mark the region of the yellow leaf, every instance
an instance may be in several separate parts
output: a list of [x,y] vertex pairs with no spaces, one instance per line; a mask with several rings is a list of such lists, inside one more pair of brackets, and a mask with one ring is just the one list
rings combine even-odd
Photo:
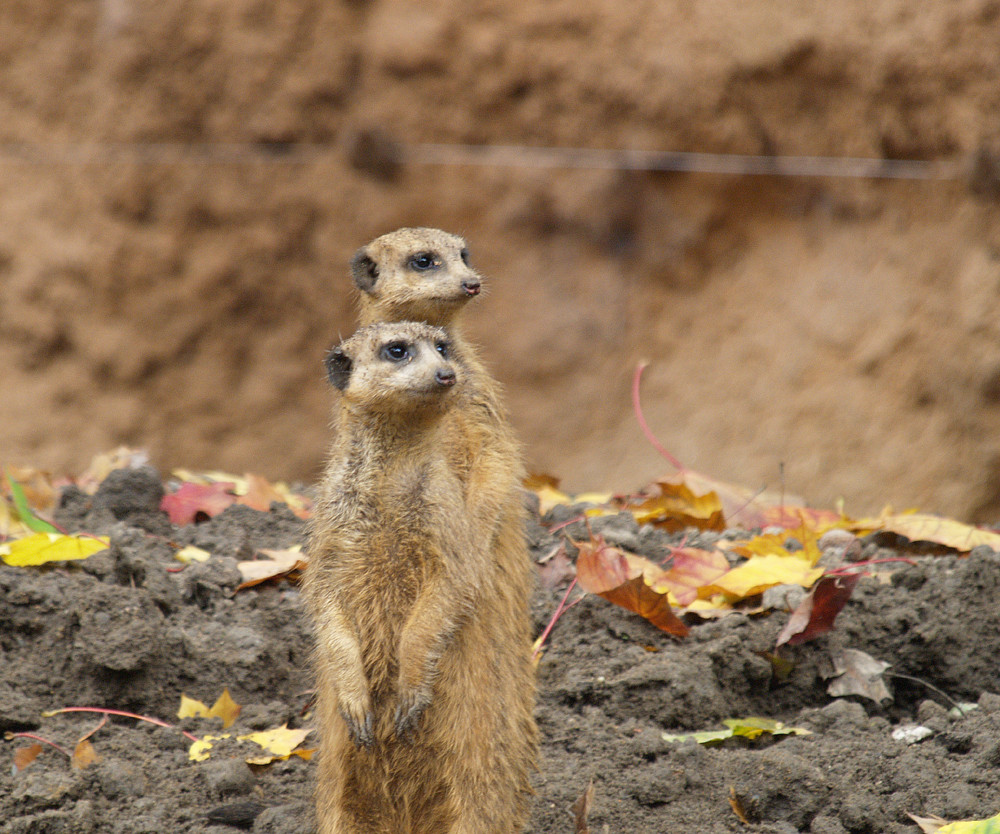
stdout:
[[222,719],[224,729],[230,727],[235,721],[241,710],[241,706],[236,703],[232,698],[226,687],[208,712],[208,717],[218,717]]
[[31,536],[0,546],[0,557],[6,564],[14,566],[38,566],[49,562],[85,559],[97,552],[107,549],[109,545],[107,538],[73,536],[51,533],[38,533]]
[[1000,814],[984,820],[971,820],[948,822],[938,816],[924,817],[919,817],[912,814],[908,814],[926,834],[977,834],[1000,834]]
[[859,520],[849,529],[876,531],[882,530],[895,533],[914,541],[928,541],[966,552],[979,545],[986,545],[994,549],[1000,549],[1000,533],[984,530],[950,519],[928,514],[910,513],[906,514],[886,514],[876,518]]
[[[788,529],[776,534],[764,534],[756,536],[744,542],[735,542],[732,548],[733,552],[749,557],[756,555],[775,555],[783,557],[793,557],[807,562],[811,565],[815,565],[823,555],[818,546],[817,532],[804,526],[794,529]],[[794,551],[788,550],[785,545],[789,539],[794,539],[802,545],[802,549]]]
[[653,523],[670,530],[678,530],[688,526],[693,526],[705,529],[720,530],[724,528],[723,510],[717,494],[712,491],[697,495],[686,483],[674,483],[663,481],[657,483],[660,494],[649,497],[630,509],[638,523]]
[[101,756],[97,752],[88,739],[84,738],[79,741],[76,745],[72,757],[72,767],[78,769],[82,769],[93,763],[101,762]]
[[210,559],[211,553],[193,545],[189,545],[175,552],[175,559],[185,564],[189,564],[193,562],[204,562]]
[[292,730],[284,726],[270,730],[239,736],[238,741],[251,741],[257,744],[271,755],[250,757],[245,760],[250,764],[267,764],[278,759],[286,759],[293,755],[298,755],[307,760],[311,757],[314,750],[294,750],[313,730],[305,729]]
[[183,719],[193,717],[206,717],[208,714],[208,707],[203,703],[182,694],[180,707],[177,713],[177,719]]
[[784,584],[796,584],[810,588],[823,574],[823,568],[814,568],[806,561],[786,552],[784,556],[780,555],[753,556],[745,563],[731,570],[700,590],[699,596],[706,597],[717,592],[721,592],[732,598],[740,599],[760,593],[771,587]]
[[538,495],[540,504],[539,515],[544,515],[557,505],[573,503],[571,497],[558,489],[559,481],[551,476],[540,474],[532,474],[524,479],[524,487]]
[[216,736],[207,735],[197,741],[193,742],[189,749],[189,760],[194,761],[206,761],[210,756],[210,751],[215,741],[230,738],[230,733]]
[[208,718],[217,717],[222,719],[224,730],[232,725],[240,713],[241,707],[232,698],[226,687],[213,706],[209,708],[203,703],[182,694],[180,707],[177,714],[178,720],[190,717],[199,717]]

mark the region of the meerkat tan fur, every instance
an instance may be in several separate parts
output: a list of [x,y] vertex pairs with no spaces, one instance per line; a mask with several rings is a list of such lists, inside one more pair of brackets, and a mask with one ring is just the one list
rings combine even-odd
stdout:
[[451,446],[461,440],[462,423],[454,418],[471,408],[469,390],[474,375],[446,332],[423,324],[401,323],[366,326],[328,355],[328,372],[341,394],[335,410],[335,435],[312,526],[304,589],[317,637],[318,713],[322,743],[317,781],[319,834],[505,834],[521,830],[525,817],[536,744],[532,711],[534,682],[528,657],[530,639],[523,588],[523,548],[505,548],[490,524],[468,508],[470,465],[456,465]]

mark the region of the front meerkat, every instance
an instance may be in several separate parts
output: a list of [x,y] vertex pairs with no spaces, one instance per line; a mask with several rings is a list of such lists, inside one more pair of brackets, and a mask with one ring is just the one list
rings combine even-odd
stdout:
[[533,679],[526,659],[530,636],[505,565],[466,506],[469,467],[455,466],[449,446],[455,436],[455,417],[469,408],[467,363],[444,330],[423,324],[399,323],[364,327],[332,352],[326,361],[331,381],[342,392],[335,410],[336,433],[312,524],[304,593],[315,624],[319,722],[322,745],[317,784],[319,834],[482,834],[520,831],[527,813],[528,776],[534,760]]

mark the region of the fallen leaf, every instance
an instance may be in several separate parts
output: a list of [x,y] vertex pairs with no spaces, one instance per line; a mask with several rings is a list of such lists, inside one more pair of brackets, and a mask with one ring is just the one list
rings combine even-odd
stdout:
[[172,523],[181,526],[193,523],[200,518],[210,518],[221,512],[236,501],[236,497],[233,493],[234,486],[233,482],[219,482],[204,484],[184,482],[177,491],[164,496],[161,502],[160,509],[167,513]]
[[948,822],[937,816],[927,817],[918,817],[908,814],[920,827],[925,834],[1000,834],[1000,814],[984,820],[972,820]]
[[810,735],[811,731],[801,728],[787,726],[782,722],[771,719],[759,717],[748,717],[741,719],[727,719],[723,721],[728,729],[674,735],[663,733],[662,740],[670,742],[678,742],[692,739],[702,744],[710,744],[734,737],[742,737],[754,739],[766,733],[773,735]]
[[861,575],[857,573],[822,576],[816,584],[792,613],[777,639],[776,647],[786,644],[798,645],[830,631],[833,627],[835,619],[850,597]]
[[208,561],[211,557],[211,553],[193,545],[189,545],[175,552],[175,559],[185,564],[189,564],[195,562],[203,562]]
[[24,490],[20,483],[8,473],[7,478],[13,500],[19,519],[29,530],[40,533],[58,533],[59,531],[54,525],[38,517],[30,507]]
[[238,741],[251,741],[257,744],[271,755],[246,758],[249,764],[267,764],[278,759],[286,759],[293,755],[298,755],[306,759],[312,758],[313,750],[294,750],[313,731],[310,729],[290,729],[284,726],[260,732],[239,736]]
[[559,490],[559,480],[553,476],[537,473],[531,473],[522,482],[525,488],[534,493],[538,497],[540,506],[539,514],[544,516],[555,506],[563,504],[571,504],[572,500],[569,495]]
[[192,743],[189,748],[189,760],[198,762],[207,760],[211,755],[210,751],[215,741],[231,738],[231,734],[216,735],[218,736],[207,735]]
[[734,813],[741,822],[746,825],[752,824],[747,817],[745,809],[742,802],[736,793],[735,787],[730,786],[730,790],[729,803]]
[[575,825],[575,834],[589,834],[588,818],[595,791],[596,790],[592,779],[585,790],[572,805],[571,810],[574,815]]
[[807,560],[797,558],[795,554],[785,552],[785,555],[752,556],[748,561],[734,568],[702,588],[699,592],[699,596],[706,597],[718,592],[724,593],[730,598],[741,599],[761,593],[768,588],[784,584],[797,584],[808,588],[824,574],[823,568],[813,568]]
[[149,463],[149,457],[147,451],[121,446],[114,450],[94,456],[88,468],[76,481],[76,485],[85,492],[93,494],[112,471],[119,469],[125,469],[138,468]]
[[950,519],[928,514],[912,513],[903,514],[887,514],[871,519],[862,519],[853,523],[850,528],[857,531],[887,531],[903,536],[912,541],[925,541],[935,543],[961,551],[966,553],[978,545],[985,545],[1000,551],[1000,533],[981,529]]
[[651,583],[651,587],[658,592],[669,592],[680,606],[689,605],[697,599],[699,588],[709,584],[730,570],[730,565],[725,555],[719,550],[707,550],[695,548],[678,548],[673,550],[671,566]]
[[0,546],[0,559],[8,565],[24,567],[41,565],[49,562],[84,559],[109,547],[107,538],[65,535],[53,533],[37,533],[32,535]]
[[43,745],[36,742],[28,746],[17,748],[14,753],[14,768],[18,771],[23,771],[32,763],[43,750]]
[[657,593],[647,583],[643,575],[642,562],[659,568],[653,563],[608,545],[599,535],[594,540],[580,544],[576,565],[578,582],[583,588],[640,615],[665,632],[680,637],[686,636],[690,631],[689,627],[674,614],[665,593]]
[[843,649],[831,656],[832,671],[823,676],[831,681],[827,688],[827,693],[834,697],[841,697],[849,695],[857,695],[879,703],[892,700],[892,696],[883,679],[884,673],[890,668],[890,664],[878,660],[859,650],[851,649]]
[[74,769],[82,769],[90,765],[101,761],[101,757],[88,739],[84,738],[77,743],[74,749],[71,762]]
[[674,482],[667,480],[660,480],[654,486],[658,493],[647,497],[639,503],[628,508],[640,524],[650,523],[671,531],[681,530],[690,526],[711,530],[722,530],[725,526],[722,506],[716,493],[712,491],[697,495],[685,482]]
[[234,723],[241,710],[241,706],[236,703],[230,695],[228,688],[226,687],[211,708],[199,701],[182,694],[180,707],[177,714],[178,720],[190,717],[204,717],[208,718],[217,717],[222,719],[224,730]]
[[[818,545],[818,537],[815,531],[805,527],[786,529],[776,534],[761,534],[744,541],[733,543],[732,551],[745,557],[775,555],[783,557],[791,556],[804,561],[811,565],[815,565],[823,555]],[[790,539],[798,543],[798,549],[790,549],[788,545]]]
[[243,578],[243,582],[236,588],[240,590],[257,585],[267,580],[283,576],[295,571],[303,570],[307,565],[307,560],[301,551],[301,545],[296,545],[291,548],[283,550],[263,550],[257,551],[268,558],[238,562],[237,566]]
[[559,547],[553,557],[539,566],[539,581],[542,586],[550,590],[572,580],[576,574],[575,566],[563,547]]

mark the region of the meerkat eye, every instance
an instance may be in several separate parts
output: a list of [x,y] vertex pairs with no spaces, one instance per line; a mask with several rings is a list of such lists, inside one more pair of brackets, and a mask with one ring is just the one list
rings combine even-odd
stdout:
[[462,248],[460,252],[460,256],[463,263],[467,266],[469,265],[469,250],[466,248]]
[[388,361],[397,363],[402,362],[410,358],[410,352],[406,343],[402,342],[394,342],[384,345],[381,352],[383,358]]
[[450,345],[446,342],[438,342],[435,346],[436,350],[443,358],[447,359],[449,355],[450,349]]
[[424,271],[432,269],[437,266],[437,261],[432,253],[428,252],[421,252],[414,255],[410,260],[409,264],[412,269],[419,271]]

